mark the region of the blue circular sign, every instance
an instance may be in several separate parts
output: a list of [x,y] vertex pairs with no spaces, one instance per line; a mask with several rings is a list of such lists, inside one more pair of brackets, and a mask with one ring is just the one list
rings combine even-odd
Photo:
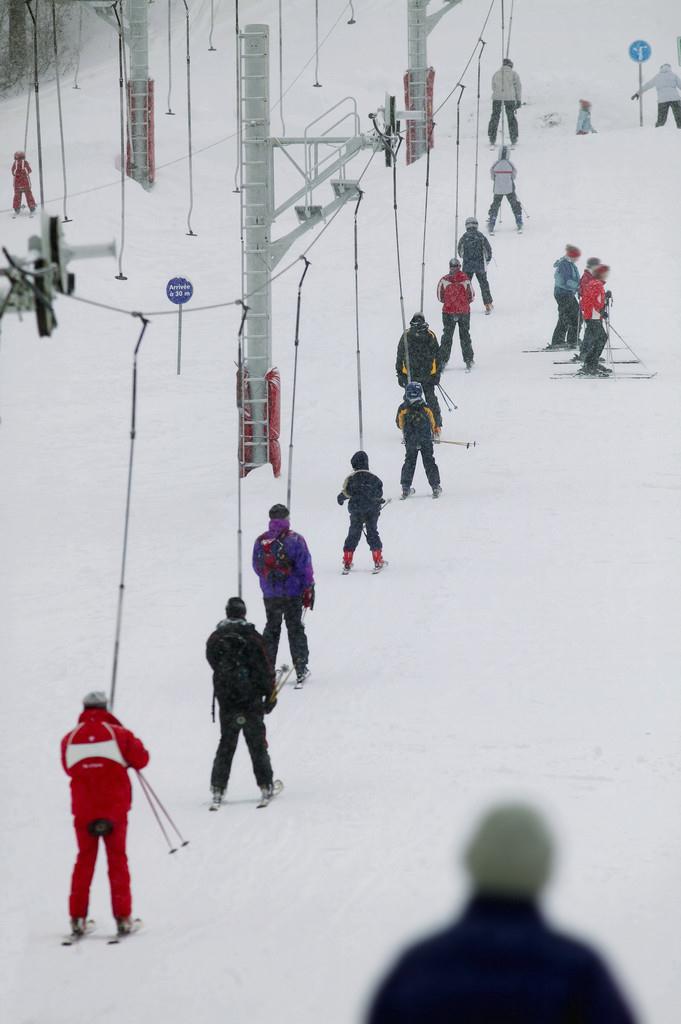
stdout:
[[651,45],[647,42],[643,40],[636,40],[629,45],[629,55],[632,60],[639,63],[647,61],[650,58],[652,51]]
[[168,299],[172,302],[179,305],[184,304],[192,298],[193,292],[193,286],[189,280],[181,277],[177,277],[169,280],[166,286],[166,294]]

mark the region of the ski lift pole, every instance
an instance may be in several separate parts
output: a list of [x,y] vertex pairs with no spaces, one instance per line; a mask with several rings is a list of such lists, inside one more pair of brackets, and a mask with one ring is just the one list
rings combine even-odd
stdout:
[[481,37],[479,41],[481,45],[478,56],[477,77],[477,96],[476,119],[476,134],[475,157],[474,190],[474,195],[473,214],[477,219],[477,198],[478,186],[479,164],[479,141],[480,119],[481,85],[481,62],[482,54],[486,43]]
[[294,372],[292,394],[292,401],[290,435],[288,466],[287,477],[287,506],[290,512],[291,506],[292,478],[293,446],[294,426],[297,378],[299,335],[301,300],[301,294],[303,283],[311,262],[303,255],[299,258],[304,261],[305,266],[298,285],[296,319],[294,345]]
[[133,357],[130,443],[127,486],[124,521],[124,529],[118,602],[115,633],[114,650],[109,708],[113,711],[115,697],[122,622],[123,603],[125,591],[128,539],[131,504],[133,466],[136,432],[137,394],[137,365],[138,355],[143,338],[150,321],[140,313],[135,313],[134,316],[139,318],[142,325],[135,347]]
[[[26,5],[33,25],[33,46],[34,58],[33,65],[36,119],[40,196],[40,201],[41,209],[44,209],[44,186],[42,156],[42,143],[40,119],[39,94],[38,53],[38,44],[36,16],[31,5],[31,0],[25,0]],[[35,0],[36,6],[36,13],[39,0]]]
[[442,444],[447,444],[451,445],[462,446],[466,448],[476,447],[476,441],[471,441],[447,440],[441,439],[439,443]]
[[359,314],[358,267],[358,228],[357,217],[360,204],[364,194],[360,188],[354,215],[354,264],[355,286],[355,313],[356,335],[356,356],[358,411],[359,431],[359,448],[363,451],[363,421],[360,343]]
[[243,542],[242,519],[242,483],[245,467],[245,390],[243,346],[243,341],[246,319],[249,308],[243,301],[238,300],[243,309],[237,338],[238,348],[238,387],[241,393],[238,395],[240,432],[238,452],[237,516],[237,534],[238,596],[242,598],[243,580]]
[[459,200],[459,170],[460,148],[460,105],[465,87],[463,84],[459,83],[460,94],[457,103],[456,130],[456,160],[455,183],[455,236],[454,245],[456,245],[458,238]]
[[425,185],[424,216],[422,246],[421,280],[420,301],[420,309],[423,310],[424,306],[425,276],[427,226],[430,180],[430,157],[432,138],[435,122],[431,119],[426,149],[426,172]]

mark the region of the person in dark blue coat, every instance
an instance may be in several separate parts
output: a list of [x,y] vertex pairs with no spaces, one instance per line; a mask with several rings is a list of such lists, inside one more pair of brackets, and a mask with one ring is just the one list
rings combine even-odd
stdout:
[[478,220],[474,217],[468,217],[465,222],[465,231],[459,240],[456,251],[463,262],[462,270],[472,279],[475,274],[479,283],[486,314],[490,314],[493,307],[493,302],[486,271],[487,265],[492,258],[492,250],[489,241],[478,229]]
[[406,951],[381,984],[368,1015],[368,1024],[635,1024],[636,1020],[602,958],[587,945],[557,932],[545,921],[537,904],[539,893],[549,877],[554,846],[542,818],[531,808],[521,805],[505,805],[492,809],[482,821],[466,852],[466,862],[473,886],[473,896],[457,923]]
[[363,528],[366,528],[366,538],[372,553],[375,569],[380,570],[385,564],[382,557],[382,543],[378,531],[378,518],[384,502],[382,480],[369,471],[369,463],[367,453],[359,450],[351,457],[351,465],[354,472],[347,477],[337,498],[338,504],[342,506],[349,499],[350,525],[343,552],[343,571],[346,575],[351,569],[354,552],[360,540]]

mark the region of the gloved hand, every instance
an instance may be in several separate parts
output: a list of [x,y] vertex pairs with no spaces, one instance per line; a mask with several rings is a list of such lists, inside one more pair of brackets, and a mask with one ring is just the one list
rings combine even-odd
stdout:
[[637,92],[631,96],[631,100],[637,100],[639,97],[639,93]]
[[278,697],[273,697],[265,702],[263,709],[265,715],[270,714],[272,710],[276,707],[278,701]]
[[342,492],[337,495],[337,501],[340,506],[343,506],[344,502],[346,498],[345,494]]
[[402,374],[398,374],[397,377],[399,387],[405,388],[408,382],[408,378]]
[[432,383],[436,386],[440,383],[440,379],[441,375],[439,372],[433,377]]
[[515,105],[515,109],[518,110],[522,105],[521,101],[517,101]]
[[606,290],[605,293],[605,297],[606,301],[610,301],[612,298],[612,293],[610,290]]
[[605,309],[604,308],[600,315],[602,320],[608,320],[609,316],[607,310]]
[[303,607],[311,610],[314,608],[315,594],[315,587],[313,583],[303,591],[302,598]]

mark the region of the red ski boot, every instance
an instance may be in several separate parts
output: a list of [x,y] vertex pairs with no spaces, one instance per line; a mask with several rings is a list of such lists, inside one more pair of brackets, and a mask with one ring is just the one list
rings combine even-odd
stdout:
[[381,571],[388,563],[383,560],[382,554],[382,550],[376,549],[377,550],[372,550],[372,554],[374,563],[374,567],[373,572],[375,574]]
[[352,567],[352,564],[354,552],[347,549],[343,551],[343,562],[342,575],[348,575]]

